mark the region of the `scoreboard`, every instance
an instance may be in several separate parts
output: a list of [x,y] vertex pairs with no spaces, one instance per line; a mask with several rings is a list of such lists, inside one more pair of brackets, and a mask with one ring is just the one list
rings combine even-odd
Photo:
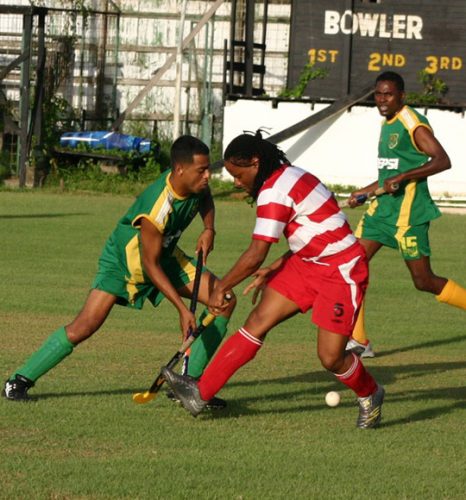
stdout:
[[304,67],[308,62],[328,70],[328,75],[323,80],[314,80],[309,83],[305,95],[312,98],[324,98],[335,99],[371,84],[379,73],[390,70],[398,72],[405,80],[406,92],[419,92],[423,90],[419,78],[419,71],[423,70],[443,80],[449,89],[444,99],[447,105],[462,107],[466,105],[466,0],[412,0],[408,1],[390,0],[367,1],[361,0],[293,0],[288,71],[288,88],[295,86]]

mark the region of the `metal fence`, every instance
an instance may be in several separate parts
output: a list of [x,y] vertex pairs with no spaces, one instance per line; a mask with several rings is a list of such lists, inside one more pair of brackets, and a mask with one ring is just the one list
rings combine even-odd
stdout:
[[[169,58],[175,54],[180,41],[194,29],[214,1],[202,0],[186,2],[185,22],[181,27],[180,14],[181,0],[122,0],[117,5],[111,0],[50,0],[36,1],[34,6],[20,0],[13,5],[6,5],[4,0],[0,6],[0,121],[0,147],[11,163],[17,165],[21,149],[35,140],[29,115],[30,138],[21,140],[21,110],[26,106],[32,110],[37,93],[43,92],[44,116],[41,121],[45,137],[48,132],[47,120],[60,128],[71,130],[108,130]],[[176,98],[180,100],[179,115],[182,132],[203,136],[207,140],[221,137],[223,107],[225,46],[230,38],[232,17],[232,1],[224,1],[181,54],[181,64],[169,68],[136,108],[124,119],[120,131],[131,134],[171,136]],[[266,41],[264,89],[270,96],[285,87],[290,11],[290,0],[274,0],[268,7],[269,28]],[[241,36],[242,17],[246,11],[247,0],[235,0],[234,4],[240,6],[235,19]],[[263,30],[264,2],[256,1],[257,30]],[[26,16],[31,16],[30,39],[25,39]],[[45,61],[42,66],[39,54],[42,36],[45,52]],[[25,60],[17,59],[27,54],[29,69],[25,74]],[[181,95],[176,96],[176,80],[180,81]],[[41,28],[39,11],[45,15]]]

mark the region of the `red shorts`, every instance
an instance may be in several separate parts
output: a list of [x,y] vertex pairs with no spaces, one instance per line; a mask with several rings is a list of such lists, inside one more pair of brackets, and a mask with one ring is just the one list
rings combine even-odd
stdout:
[[275,272],[268,282],[269,286],[298,305],[303,313],[312,308],[312,321],[318,326],[331,332],[342,334],[347,336],[351,335],[368,283],[368,264],[364,250],[360,244],[357,243],[347,250],[335,256],[322,259],[318,263],[303,260],[298,255],[294,254]]

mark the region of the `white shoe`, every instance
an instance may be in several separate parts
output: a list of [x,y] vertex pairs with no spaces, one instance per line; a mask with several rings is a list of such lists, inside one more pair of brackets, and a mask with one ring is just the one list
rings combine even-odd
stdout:
[[374,358],[375,354],[369,341],[366,345],[358,342],[353,338],[351,336],[346,346],[346,350],[354,353],[361,358]]

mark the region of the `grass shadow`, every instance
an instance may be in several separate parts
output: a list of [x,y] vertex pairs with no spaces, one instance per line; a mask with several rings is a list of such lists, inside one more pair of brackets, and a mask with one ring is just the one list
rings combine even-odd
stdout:
[[[316,402],[314,397],[309,403],[301,404],[292,402],[309,395],[310,390],[306,388],[293,391],[275,389],[267,394],[256,395],[237,398],[231,401],[225,412],[213,414],[217,418],[236,417],[242,415],[293,414],[309,411],[321,410],[326,407],[323,397],[328,390],[341,390],[342,386],[336,382],[329,380],[329,373],[324,372],[309,372],[296,376],[281,378],[263,379],[259,381],[250,381],[232,382],[230,386],[243,387],[253,386],[257,384],[285,386],[291,383],[301,382],[328,382],[330,386],[319,386],[319,397],[321,402]],[[423,420],[428,420],[441,417],[456,409],[466,409],[466,387],[441,387],[429,389],[390,393],[390,389],[387,390],[386,403],[402,403],[406,401],[424,401],[428,407],[402,418],[385,422],[383,426],[393,426]],[[371,367],[371,371],[377,380],[387,386],[395,384],[398,378],[407,378],[427,376],[447,372],[466,369],[466,362],[452,362],[450,363],[438,363],[407,365],[384,367]],[[265,400],[269,402],[280,401],[286,402],[286,407],[269,409],[250,408],[249,405]],[[342,402],[341,407],[348,407],[356,405],[356,395],[354,399]],[[449,400],[448,404],[438,405],[438,401]]]
[[379,352],[376,352],[376,357],[381,358],[395,354],[400,353],[407,352],[424,348],[433,348],[445,345],[453,344],[466,341],[466,335],[460,335],[454,337],[424,342],[407,346]]
[[29,219],[46,218],[44,219],[51,218],[57,218],[75,216],[84,216],[91,215],[91,213],[57,213],[53,214],[12,214],[0,215],[0,219],[15,219],[13,220],[22,219]]

